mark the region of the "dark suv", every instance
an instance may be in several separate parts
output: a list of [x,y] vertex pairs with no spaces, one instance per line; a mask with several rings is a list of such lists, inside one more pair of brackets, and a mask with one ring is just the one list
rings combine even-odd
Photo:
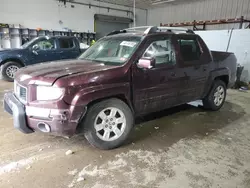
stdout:
[[76,37],[60,36],[56,36],[50,37],[46,36],[42,36],[33,39],[20,47],[21,48],[0,50],[0,74],[3,79],[7,81],[14,81],[14,76],[18,69],[22,67],[39,63],[65,59],[74,59],[78,57],[85,49],[80,49],[80,45],[78,40]]
[[212,110],[219,110],[222,106],[226,97],[226,89],[234,84],[236,77],[236,56],[231,53],[210,51],[202,39],[191,31],[183,28],[142,27],[116,31],[98,41],[76,60],[48,63],[22,68],[15,76],[14,92],[6,93],[4,99],[4,106],[6,111],[13,114],[14,126],[24,133],[30,133],[38,131],[66,136],[71,136],[75,134],[77,128],[82,131],[89,142],[96,147],[103,149],[110,149],[120,146],[128,136],[134,124],[134,117],[165,109],[199,99],[203,100],[204,108]]

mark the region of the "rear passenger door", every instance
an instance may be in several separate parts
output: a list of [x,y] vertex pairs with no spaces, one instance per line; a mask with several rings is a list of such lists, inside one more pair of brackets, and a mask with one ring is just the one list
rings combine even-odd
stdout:
[[60,51],[61,55],[61,59],[73,59],[77,58],[80,54],[80,50],[77,44],[76,44],[74,39],[72,38],[59,38],[58,41],[58,45],[59,49],[58,50]]
[[178,62],[183,72],[187,76],[187,81],[181,85],[181,89],[179,94],[180,103],[184,103],[199,99],[202,97],[208,79],[209,73],[211,62],[211,58],[208,53],[208,50],[205,44],[198,36],[194,35],[190,35],[184,34],[186,35],[177,35],[175,36],[177,40],[178,46]]

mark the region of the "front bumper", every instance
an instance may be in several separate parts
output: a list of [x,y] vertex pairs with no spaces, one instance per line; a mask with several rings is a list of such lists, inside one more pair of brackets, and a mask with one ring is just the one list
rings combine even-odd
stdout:
[[27,126],[26,115],[25,110],[25,106],[11,93],[6,93],[4,97],[4,107],[5,111],[6,111],[12,115],[13,115],[14,127],[24,133],[28,134],[34,132],[32,129]]
[[38,124],[45,124],[49,126],[49,132],[55,135],[64,136],[71,136],[75,134],[76,128],[87,109],[80,106],[76,106],[66,105],[64,109],[49,109],[36,107],[26,106],[21,103],[15,96],[12,92],[4,94],[4,107],[5,111],[12,115],[13,115],[14,127],[22,132],[27,134],[35,131],[44,132],[39,128]]

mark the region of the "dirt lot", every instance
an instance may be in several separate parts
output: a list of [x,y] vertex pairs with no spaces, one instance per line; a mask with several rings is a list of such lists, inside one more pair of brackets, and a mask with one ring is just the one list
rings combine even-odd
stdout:
[[[69,187],[84,188],[115,188],[132,187],[139,188],[143,187],[176,188],[208,188],[212,187],[219,188],[250,188],[250,94],[230,90],[224,107],[218,112],[207,112],[189,105],[185,105],[137,119],[137,124],[132,135],[127,144],[118,149],[110,151],[101,151],[92,147],[80,136],[69,139],[56,137],[39,133],[24,135],[13,128],[12,118],[0,108],[0,188],[25,188],[29,187],[36,188],[65,188]],[[0,100],[6,91],[12,89],[12,84],[0,81]],[[67,150],[75,151],[73,155],[64,155]]]

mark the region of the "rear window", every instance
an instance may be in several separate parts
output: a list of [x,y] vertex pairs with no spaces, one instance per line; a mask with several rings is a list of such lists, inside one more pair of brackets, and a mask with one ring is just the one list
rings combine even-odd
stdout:
[[73,39],[61,38],[59,40],[59,47],[65,49],[69,48],[73,48],[74,46],[74,44]]
[[196,38],[192,38],[184,37],[185,38],[179,37],[178,41],[180,48],[181,54],[184,61],[193,61],[198,60],[200,59],[201,51],[198,43]]

